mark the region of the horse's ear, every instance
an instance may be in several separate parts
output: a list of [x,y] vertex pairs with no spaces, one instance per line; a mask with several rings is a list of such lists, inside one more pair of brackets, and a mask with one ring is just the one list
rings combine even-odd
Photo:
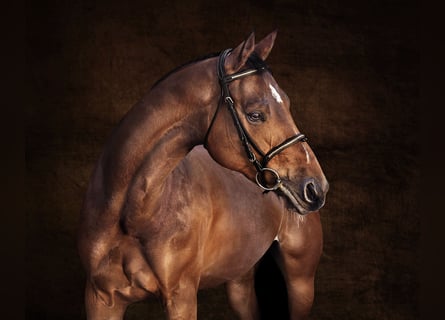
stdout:
[[246,40],[235,48],[227,58],[225,65],[228,73],[232,73],[236,72],[246,63],[248,58],[253,52],[255,48],[255,36],[253,31]]
[[256,45],[254,50],[264,62],[267,58],[273,47],[277,34],[277,30],[276,30],[272,32],[258,43]]

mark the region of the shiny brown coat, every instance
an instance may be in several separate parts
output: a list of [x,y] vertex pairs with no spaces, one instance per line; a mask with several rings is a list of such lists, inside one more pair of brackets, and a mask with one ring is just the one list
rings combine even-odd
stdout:
[[[298,215],[317,210],[310,201],[306,201],[303,187],[308,178],[318,186],[319,203],[323,203],[328,184],[314,155],[305,141],[285,150],[269,163],[280,173],[291,194],[263,193],[254,183],[255,171],[247,160],[228,112],[219,112],[207,140],[209,153],[202,149],[193,147],[203,143],[211,120],[219,103],[220,91],[215,74],[216,58],[204,60],[180,69],[155,86],[138,104],[131,109],[110,137],[92,175],[83,206],[79,236],[79,253],[87,275],[85,300],[88,319],[122,319],[128,305],[154,295],[162,296],[169,319],[196,319],[196,294],[198,289],[227,283],[230,303],[242,319],[254,319],[258,317],[253,287],[254,266],[277,237],[280,245],[276,256],[284,272],[287,283],[292,317],[297,319],[306,317],[313,302],[313,280],[322,245],[322,235],[318,213],[313,212],[302,218]],[[269,73],[247,77],[230,86],[239,114],[246,115],[254,108],[268,117],[263,123],[249,123],[246,117],[242,117],[243,124],[261,147],[267,149],[298,132],[289,111],[289,100]],[[225,66],[228,73],[242,69],[253,50],[264,60],[272,48],[277,33],[272,33],[255,46],[253,34],[235,49],[228,58]],[[279,95],[278,99],[270,87]]]

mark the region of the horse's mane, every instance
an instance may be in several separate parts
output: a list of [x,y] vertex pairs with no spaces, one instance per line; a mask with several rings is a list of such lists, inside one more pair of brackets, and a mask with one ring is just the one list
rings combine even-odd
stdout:
[[[217,53],[212,53],[201,56],[185,63],[175,68],[163,76],[159,79],[153,84],[152,88],[156,87],[157,85],[168,77],[172,74],[189,65],[208,59],[219,56],[221,52],[215,52]],[[249,56],[247,63],[250,67],[255,69],[262,70],[266,70],[270,72],[271,72],[270,68],[267,65],[257,54],[258,53],[254,52]]]

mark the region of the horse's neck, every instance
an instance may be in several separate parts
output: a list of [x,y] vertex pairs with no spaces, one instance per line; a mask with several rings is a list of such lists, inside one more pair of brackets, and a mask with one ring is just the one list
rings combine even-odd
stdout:
[[131,109],[113,133],[105,148],[95,172],[88,193],[93,206],[101,211],[106,211],[110,224],[119,215],[125,200],[132,205],[138,207],[151,198],[155,197],[169,174],[186,155],[193,146],[202,143],[213,112],[216,108],[219,91],[216,75],[213,75],[215,59],[209,59],[180,70],[161,82],[136,105]]

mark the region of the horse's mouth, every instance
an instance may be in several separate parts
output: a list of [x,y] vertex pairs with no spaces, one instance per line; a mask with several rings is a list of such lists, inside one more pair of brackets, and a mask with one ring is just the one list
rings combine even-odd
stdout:
[[309,209],[303,200],[287,185],[285,181],[283,181],[278,190],[286,197],[287,203],[287,209],[290,211],[295,212],[301,215],[306,215],[311,212],[314,211]]

